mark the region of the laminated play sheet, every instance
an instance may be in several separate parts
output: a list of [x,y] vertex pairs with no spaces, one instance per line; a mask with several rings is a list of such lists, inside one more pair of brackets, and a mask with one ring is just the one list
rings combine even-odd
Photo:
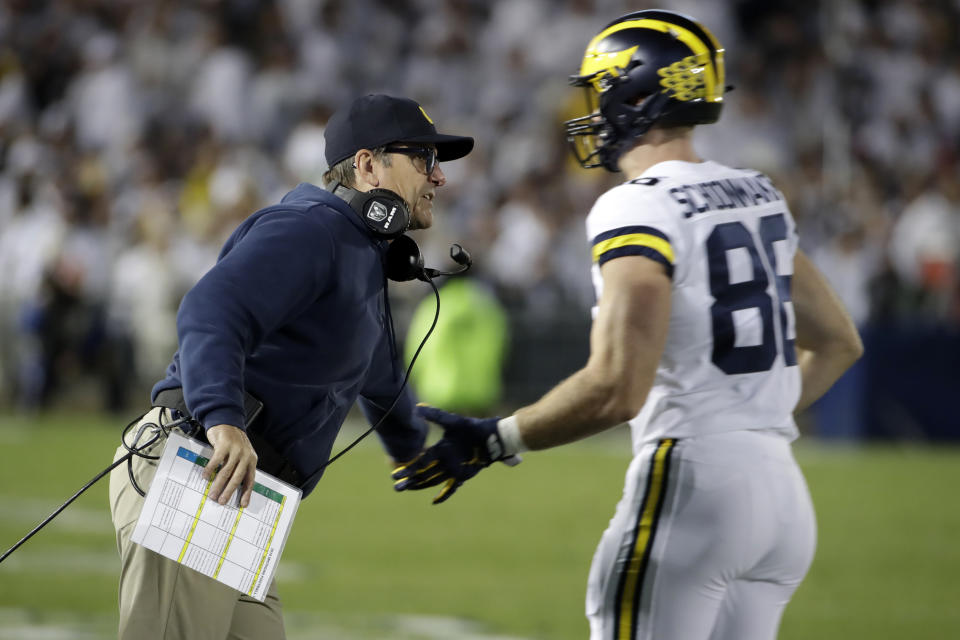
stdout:
[[244,509],[239,506],[239,490],[225,506],[207,497],[212,481],[205,480],[202,474],[213,452],[210,446],[172,431],[159,462],[158,469],[132,536],[134,542],[236,589],[260,601],[264,600],[292,525],[302,494],[301,490],[257,469],[250,505]]

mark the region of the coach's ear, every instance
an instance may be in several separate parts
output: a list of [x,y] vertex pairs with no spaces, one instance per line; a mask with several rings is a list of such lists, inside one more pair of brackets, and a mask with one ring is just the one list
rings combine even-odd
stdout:
[[353,165],[355,169],[356,181],[356,186],[358,190],[363,191],[373,188],[379,188],[381,183],[381,177],[378,172],[378,167],[374,160],[374,156],[372,151],[368,149],[361,149],[355,153]]

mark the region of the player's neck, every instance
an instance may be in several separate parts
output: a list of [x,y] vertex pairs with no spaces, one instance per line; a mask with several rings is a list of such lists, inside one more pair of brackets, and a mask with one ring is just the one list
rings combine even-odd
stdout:
[[619,161],[620,168],[629,181],[640,176],[648,169],[658,163],[671,160],[676,160],[690,162],[698,162],[702,161],[693,148],[690,130],[679,135],[667,130],[653,129],[644,136],[642,143],[633,148],[622,156]]

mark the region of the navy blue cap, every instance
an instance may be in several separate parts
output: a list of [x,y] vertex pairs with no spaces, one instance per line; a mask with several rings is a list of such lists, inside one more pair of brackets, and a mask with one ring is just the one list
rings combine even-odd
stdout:
[[340,109],[333,114],[325,128],[325,157],[330,167],[351,156],[361,149],[372,149],[396,142],[421,143],[433,143],[436,147],[438,161],[455,160],[468,154],[474,146],[474,139],[470,137],[439,134],[433,122],[421,106],[413,100],[380,94],[371,94],[356,99],[347,107]]

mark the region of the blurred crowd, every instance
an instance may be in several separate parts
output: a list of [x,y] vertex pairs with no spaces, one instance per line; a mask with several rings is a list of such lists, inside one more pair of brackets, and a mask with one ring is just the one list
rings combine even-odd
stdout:
[[[837,288],[859,324],[887,322],[960,326],[960,165],[960,3],[955,0],[837,0],[803,3],[767,0],[629,2],[621,0],[74,0],[8,0],[0,4],[0,406],[41,407],[54,403],[73,379],[94,377],[98,404],[115,410],[142,401],[177,347],[174,320],[179,299],[214,261],[221,243],[238,222],[302,181],[318,183],[325,168],[323,130],[329,113],[357,94],[379,92],[415,97],[444,129],[477,137],[476,151],[464,160],[443,165],[448,181],[435,206],[438,228],[418,236],[430,264],[447,265],[447,245],[459,240],[473,252],[474,273],[514,320],[544,327],[570,316],[587,318],[593,299],[583,218],[597,195],[618,181],[617,175],[579,169],[566,150],[561,121],[582,114],[582,98],[565,80],[577,71],[585,45],[606,23],[627,11],[658,6],[695,15],[724,43],[731,90],[720,123],[697,131],[697,147],[706,158],[768,172],[788,197],[800,227],[802,243]],[[412,308],[425,291],[413,284],[390,289],[400,305]]]

